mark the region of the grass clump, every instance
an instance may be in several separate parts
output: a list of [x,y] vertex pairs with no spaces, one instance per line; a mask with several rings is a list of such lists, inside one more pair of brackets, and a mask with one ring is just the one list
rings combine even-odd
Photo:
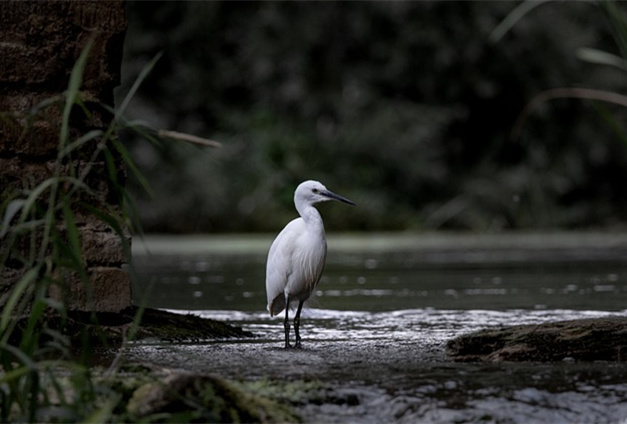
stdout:
[[[230,383],[207,376],[169,375],[148,368],[126,367],[118,353],[107,368],[91,366],[95,347],[110,346],[111,334],[101,331],[100,320],[104,315],[92,312],[98,298],[91,273],[100,265],[88,252],[86,233],[94,228],[106,236],[106,242],[114,245],[112,256],[103,260],[108,267],[119,270],[129,256],[133,208],[124,186],[126,168],[136,174],[136,179],[149,189],[117,134],[122,129],[135,131],[154,142],[162,139],[177,140],[215,147],[215,143],[187,135],[168,131],[152,131],[136,123],[124,121],[122,116],[131,98],[158,58],[154,59],[143,71],[118,109],[114,110],[97,102],[81,89],[91,44],[88,44],[73,68],[67,89],[63,94],[43,101],[24,114],[0,113],[0,120],[21,133],[18,143],[36,143],[39,123],[58,128],[58,142],[36,176],[27,171],[4,188],[1,196],[0,239],[0,422],[86,422],[275,421],[288,421],[293,417],[280,408],[273,412],[275,407],[252,395],[241,394]],[[169,407],[139,411],[134,405],[145,405],[150,388],[167,388],[164,380],[180,383],[181,390]],[[125,327],[121,339],[130,340],[138,333],[142,309],[128,308],[122,313],[109,313],[106,317],[107,325]],[[155,313],[147,318],[159,326],[169,322],[167,317]],[[98,254],[99,246],[90,246]],[[109,122],[104,127],[96,122]]]
[[123,183],[119,173],[123,165],[132,162],[117,136],[118,121],[114,118],[108,128],[88,130],[80,135],[75,127],[76,120],[91,122],[95,116],[89,97],[81,91],[82,77],[92,43],[88,43],[73,69],[67,89],[62,95],[45,100],[23,115],[2,113],[4,122],[21,123],[22,133],[17,143],[25,143],[37,133],[36,123],[43,122],[50,126],[57,124],[52,117],[61,115],[56,156],[48,158],[47,166],[39,168],[39,175],[27,175],[4,189],[1,200],[4,212],[1,225],[0,274],[3,278],[3,291],[0,295],[2,310],[0,317],[0,421],[44,421],[51,422],[100,421],[109,416],[119,399],[116,394],[94,384],[90,369],[85,362],[74,358],[72,341],[64,330],[67,322],[66,295],[72,284],[81,288],[87,310],[94,299],[88,260],[84,255],[82,230],[87,220],[115,235],[121,251],[129,251]]

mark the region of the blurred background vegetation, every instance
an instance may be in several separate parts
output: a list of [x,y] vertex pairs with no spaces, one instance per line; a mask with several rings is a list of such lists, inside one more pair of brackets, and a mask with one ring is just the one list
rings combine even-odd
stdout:
[[132,184],[145,232],[275,232],[296,215],[292,203],[293,189],[303,180],[316,178],[335,191],[357,202],[358,208],[322,207],[327,228],[334,231],[405,230],[451,230],[496,231],[511,229],[624,229],[627,206],[624,190],[627,174],[627,146],[607,122],[608,116],[622,126],[625,109],[579,99],[554,99],[531,111],[517,137],[512,137],[512,128],[526,105],[543,91],[560,87],[588,87],[622,93],[627,81],[624,70],[582,61],[576,56],[579,48],[590,47],[618,54],[617,34],[601,4],[593,2],[548,2],[525,14],[499,42],[490,42],[490,34],[518,3],[506,2],[129,2],[129,19],[120,96],[126,92],[146,63],[162,50],[163,54],[127,112],[155,127],[183,131],[222,142],[221,150],[166,143],[161,148],[127,137],[133,156],[155,190],[151,197]]

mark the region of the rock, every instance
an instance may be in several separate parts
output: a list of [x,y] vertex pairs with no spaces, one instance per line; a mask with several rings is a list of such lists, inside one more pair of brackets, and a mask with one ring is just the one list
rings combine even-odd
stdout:
[[452,360],[461,362],[480,361],[492,362],[509,361],[541,361],[545,362],[570,361],[627,361],[627,317],[606,317],[546,323],[535,325],[524,325],[493,329],[488,329],[458,337],[447,342],[446,353]]

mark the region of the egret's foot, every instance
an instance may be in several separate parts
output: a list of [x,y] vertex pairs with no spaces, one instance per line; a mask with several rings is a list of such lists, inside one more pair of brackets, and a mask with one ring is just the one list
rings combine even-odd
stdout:
[[291,349],[293,346],[289,343],[287,341],[284,347],[286,349]]
[[296,349],[302,349],[302,346],[300,341],[297,341],[294,347]]

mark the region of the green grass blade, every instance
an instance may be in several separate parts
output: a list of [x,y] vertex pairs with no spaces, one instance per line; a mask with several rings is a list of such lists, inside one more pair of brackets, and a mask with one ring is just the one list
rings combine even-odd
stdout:
[[32,211],[39,197],[48,189],[52,187],[59,182],[59,177],[52,177],[46,180],[45,180],[32,190],[24,203],[22,207],[22,212],[19,219],[19,223],[25,222],[28,216]]
[[45,311],[45,303],[38,301],[34,301],[31,306],[31,307],[26,327],[23,332],[23,337],[21,338],[19,348],[23,352],[34,354],[37,350],[38,346],[40,332],[36,330],[37,323],[40,321]]
[[16,232],[17,233],[24,231],[32,231],[41,226],[45,223],[45,220],[41,219],[36,219],[38,220],[30,220],[23,223],[16,224],[12,226],[12,231]]
[[6,344],[0,344],[0,350],[4,350],[10,353],[22,364],[27,368],[29,372],[37,371],[37,363],[31,358],[22,351],[14,346]]
[[121,395],[114,395],[105,401],[103,405],[88,416],[84,420],[85,423],[90,423],[95,424],[106,423],[111,421],[113,416],[113,412],[115,408],[119,403],[121,399]]
[[128,214],[129,218],[129,224],[135,235],[143,236],[143,230],[141,222],[139,218],[140,216],[136,203],[132,196],[128,192],[124,192],[124,204]]
[[526,0],[521,3],[509,13],[491,33],[489,39],[491,42],[496,43],[500,41],[510,29],[528,13],[539,6],[551,0]]
[[65,97],[65,103],[62,118],[62,123],[60,132],[59,149],[59,153],[62,152],[65,145],[69,137],[69,125],[70,115],[77,98],[83,79],[83,75],[87,60],[91,47],[93,43],[93,39],[90,39],[83,50],[72,70],[68,87]]
[[74,141],[66,145],[59,155],[59,158],[62,158],[66,156],[74,150],[80,147],[88,142],[97,138],[103,135],[103,131],[99,130],[91,130]]
[[[64,217],[67,240],[69,245],[69,251],[74,261],[78,261],[77,265],[82,265],[80,260],[81,254],[80,235],[74,219],[74,215],[71,208],[69,199],[64,196],[62,200],[63,215]],[[80,266],[81,270],[84,267]]]
[[2,335],[2,339],[5,343],[8,336],[6,331],[14,314],[14,310],[22,297],[35,282],[38,276],[40,268],[39,266],[35,266],[26,272],[15,286],[12,291],[3,309],[2,314],[0,317],[0,334]]
[[603,51],[597,49],[587,48],[582,48],[578,50],[577,55],[578,58],[584,61],[595,64],[611,66],[619,69],[623,71],[627,72],[627,60],[619,56]]
[[0,240],[7,233],[10,226],[11,221],[24,205],[27,201],[23,199],[14,199],[7,205],[0,230]]
[[114,117],[114,121],[118,122],[120,118],[125,112],[136,92],[145,79],[152,70],[157,62],[163,54],[163,52],[160,52],[144,67],[135,81],[127,94],[117,110]]
[[[22,377],[31,371],[30,369],[24,366],[21,366],[17,368],[9,371],[6,371],[0,374],[0,384],[5,383],[18,379]],[[10,350],[5,348],[6,346],[0,345],[0,350]]]
[[609,20],[611,24],[615,41],[621,53],[622,57],[627,59],[627,18],[623,10],[619,7],[617,2],[605,0],[600,3],[602,8]]
[[154,195],[149,183],[145,177],[137,167],[135,163],[130,154],[123,144],[118,140],[114,140],[113,145],[118,152],[121,156],[127,166],[141,185],[142,189],[146,191],[150,196]]
[[73,177],[52,177],[41,182],[41,183],[31,191],[26,199],[21,201],[21,213],[17,225],[20,225],[26,222],[29,214],[33,211],[37,201],[45,191],[63,182],[73,183],[74,189],[81,188],[92,194],[92,190],[81,180]]

